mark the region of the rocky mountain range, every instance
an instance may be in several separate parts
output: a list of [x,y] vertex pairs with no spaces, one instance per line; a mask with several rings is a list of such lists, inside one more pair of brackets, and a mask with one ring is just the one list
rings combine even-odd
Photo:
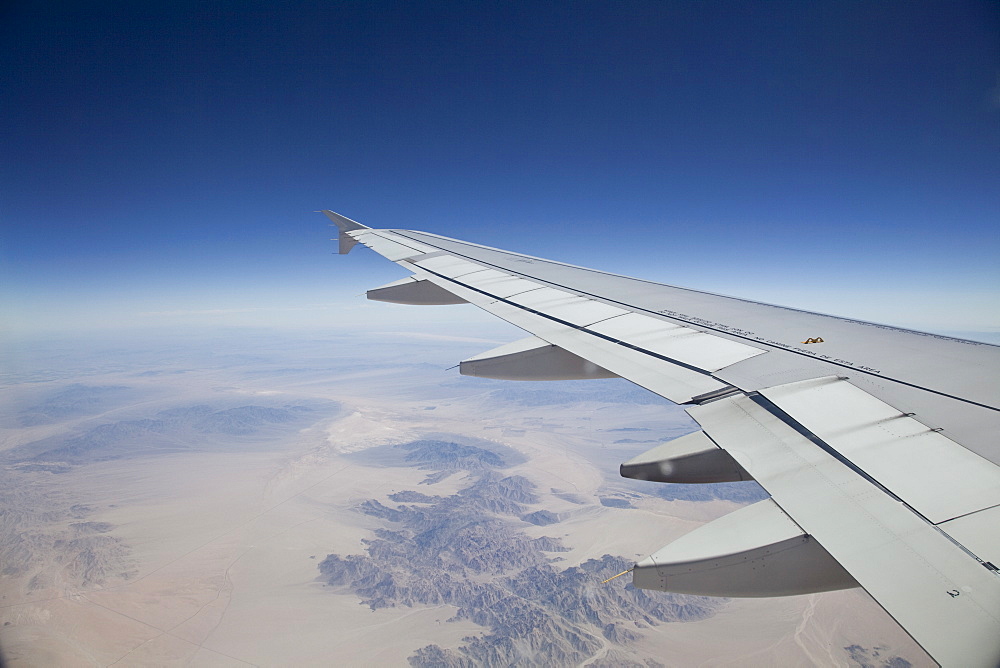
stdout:
[[453,495],[435,496],[407,490],[389,496],[391,505],[372,499],[358,505],[356,511],[380,520],[383,526],[364,542],[365,553],[345,556],[330,553],[319,565],[321,576],[328,585],[353,592],[371,609],[402,606],[412,607],[448,604],[459,608],[454,619],[467,619],[484,628],[483,634],[467,637],[457,649],[428,645],[409,658],[413,666],[573,665],[595,657],[609,665],[628,665],[627,656],[616,648],[635,639],[642,630],[656,624],[702,619],[713,615],[725,602],[720,599],[649,592],[634,588],[626,578],[600,583],[633,565],[626,559],[608,554],[569,568],[557,568],[558,555],[566,549],[554,538],[529,536],[526,527],[559,522],[557,514],[534,508],[540,497],[532,482],[520,475],[505,475],[506,458],[489,448],[439,441],[419,441],[394,447],[403,462],[440,473],[464,472],[470,484]]

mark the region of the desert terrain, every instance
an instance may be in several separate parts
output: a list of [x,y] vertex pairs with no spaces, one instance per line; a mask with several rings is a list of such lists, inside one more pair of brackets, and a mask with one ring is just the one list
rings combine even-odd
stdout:
[[765,495],[754,483],[704,486],[657,485],[618,478],[617,463],[695,428],[681,408],[618,380],[526,384],[464,378],[448,366],[511,338],[462,339],[453,337],[228,331],[181,339],[162,336],[118,341],[32,341],[4,352],[0,415],[0,651],[9,666],[553,665],[636,666],[844,665],[883,666],[932,665],[919,648],[862,590],[777,599],[726,600],[635,590],[626,576],[601,583],[685,532]]

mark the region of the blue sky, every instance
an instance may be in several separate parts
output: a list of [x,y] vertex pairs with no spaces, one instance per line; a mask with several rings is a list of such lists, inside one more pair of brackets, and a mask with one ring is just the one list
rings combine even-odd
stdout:
[[[21,334],[47,330],[214,325],[354,326],[401,317],[397,307],[365,304],[356,293],[401,276],[401,270],[364,249],[337,258],[320,208],[330,208],[373,226],[419,229],[601,269],[768,301],[938,331],[1000,331],[1000,6],[993,2],[671,2],[44,3],[12,1],[0,11],[0,53],[3,60],[0,273],[4,329]],[[424,310],[427,320],[477,318],[462,308]]]

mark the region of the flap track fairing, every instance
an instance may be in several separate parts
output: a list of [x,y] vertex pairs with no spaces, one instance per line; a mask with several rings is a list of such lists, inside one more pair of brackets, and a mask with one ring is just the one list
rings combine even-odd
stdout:
[[731,455],[716,444],[702,431],[697,431],[658,446],[620,465],[620,475],[627,478],[668,483],[709,483],[746,481],[754,479]]
[[412,305],[444,305],[468,303],[466,300],[425,279],[417,279],[412,276],[368,291],[366,295],[369,300]]
[[461,362],[459,368],[462,375],[508,380],[570,380],[608,378],[617,378],[617,375],[585,359],[536,337],[529,337],[483,353]]
[[640,588],[698,595],[728,597],[767,597],[796,595],[857,587],[857,582],[813,537],[803,532],[773,500],[768,499],[748,506],[710,522],[685,535],[638,563],[633,570],[633,584]]

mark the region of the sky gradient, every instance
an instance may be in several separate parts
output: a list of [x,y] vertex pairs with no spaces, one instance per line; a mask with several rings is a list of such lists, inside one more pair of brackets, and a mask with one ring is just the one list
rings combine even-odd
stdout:
[[[43,3],[13,1],[0,8],[0,56],[3,68],[0,216],[0,305],[4,330],[16,335],[85,329],[209,325],[358,326],[400,318],[399,307],[365,304],[358,292],[403,276],[403,271],[363,248],[338,258],[321,208],[330,208],[372,226],[417,229],[605,270],[766,301],[936,331],[1000,332],[1000,5],[994,2],[328,3]],[[407,321],[478,318],[463,309],[405,310]]]

